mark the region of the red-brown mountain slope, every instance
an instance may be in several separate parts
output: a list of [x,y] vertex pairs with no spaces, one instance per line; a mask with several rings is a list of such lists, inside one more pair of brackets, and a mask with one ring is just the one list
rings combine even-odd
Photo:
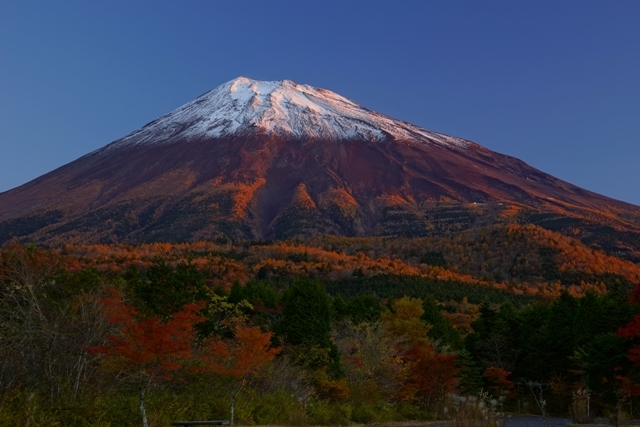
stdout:
[[235,238],[280,238],[313,233],[352,235],[421,235],[514,218],[521,221],[568,221],[588,238],[593,229],[607,227],[615,232],[634,233],[640,230],[640,208],[578,188],[533,168],[519,160],[489,150],[471,142],[430,131],[378,114],[334,93],[289,81],[261,82],[238,77],[119,140],[11,191],[0,194],[0,242],[16,237],[54,244],[69,241],[95,242],[181,240],[209,239],[224,236]]

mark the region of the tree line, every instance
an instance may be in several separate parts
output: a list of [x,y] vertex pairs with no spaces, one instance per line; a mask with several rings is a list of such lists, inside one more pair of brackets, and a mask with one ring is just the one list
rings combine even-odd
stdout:
[[[564,292],[556,299],[526,299],[512,294],[473,294],[466,284],[447,294],[447,281],[420,286],[393,276],[354,277],[351,281],[325,281],[300,275],[257,278],[227,288],[215,284],[196,262],[171,263],[159,256],[143,269],[132,265],[125,270],[100,270],[80,264],[59,252],[12,244],[0,251],[0,425],[165,425],[179,418],[228,418],[243,424],[340,424],[457,417],[479,402],[491,410],[570,415],[580,422],[597,415],[621,420],[638,390],[640,289],[629,294],[627,287],[613,283],[605,293],[589,291],[580,297]],[[450,320],[462,306],[470,306],[468,327],[459,327]]]

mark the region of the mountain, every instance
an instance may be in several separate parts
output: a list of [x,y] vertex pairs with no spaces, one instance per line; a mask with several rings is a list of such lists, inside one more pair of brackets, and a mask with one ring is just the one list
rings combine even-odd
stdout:
[[15,238],[49,244],[69,242],[170,241],[224,238],[273,239],[320,233],[354,236],[381,235],[426,235],[497,222],[533,222],[570,233],[613,251],[632,254],[640,248],[640,208],[577,187],[531,167],[516,158],[496,153],[467,140],[433,132],[370,110],[331,91],[287,81],[257,81],[241,77],[224,84],[118,140],[15,189],[0,194],[0,243]]

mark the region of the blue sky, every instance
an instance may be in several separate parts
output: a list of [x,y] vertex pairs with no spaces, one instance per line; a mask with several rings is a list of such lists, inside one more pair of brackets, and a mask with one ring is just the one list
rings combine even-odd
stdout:
[[548,173],[598,193],[640,205],[640,1],[398,1],[351,0],[329,1],[67,1],[53,2],[10,0],[0,2],[0,192],[16,187],[127,134],[214,87],[240,75],[263,80],[287,79],[329,89],[382,113],[437,131],[469,139],[490,149],[517,157]]

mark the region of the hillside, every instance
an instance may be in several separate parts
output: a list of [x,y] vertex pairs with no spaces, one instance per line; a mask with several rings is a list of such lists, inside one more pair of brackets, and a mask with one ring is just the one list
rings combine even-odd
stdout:
[[141,270],[148,268],[159,257],[174,265],[187,262],[205,273],[211,286],[219,286],[228,290],[236,281],[242,284],[252,281],[266,279],[280,280],[298,276],[317,278],[325,282],[346,283],[350,280],[389,276],[402,276],[426,279],[447,288],[460,283],[470,288],[476,287],[500,290],[517,295],[544,296],[556,296],[564,289],[575,295],[582,295],[588,288],[603,293],[613,286],[629,289],[640,280],[640,266],[588,247],[577,240],[533,225],[524,226],[510,225],[470,230],[447,237],[413,238],[352,238],[331,236],[317,237],[280,242],[260,241],[230,242],[157,243],[136,245],[81,245],[67,244],[59,252],[69,259],[76,268],[94,267],[101,271],[123,272],[132,266]]
[[138,243],[171,241],[278,239],[327,234],[353,237],[376,236],[435,236],[468,229],[510,223],[533,223],[577,237],[588,244],[632,260],[640,260],[640,208],[580,188],[535,169],[518,159],[486,149],[468,140],[438,133],[377,113],[334,92],[288,81],[261,82],[241,77],[224,84],[114,142],[15,189],[0,194],[0,245],[14,238],[53,246],[90,243]]

